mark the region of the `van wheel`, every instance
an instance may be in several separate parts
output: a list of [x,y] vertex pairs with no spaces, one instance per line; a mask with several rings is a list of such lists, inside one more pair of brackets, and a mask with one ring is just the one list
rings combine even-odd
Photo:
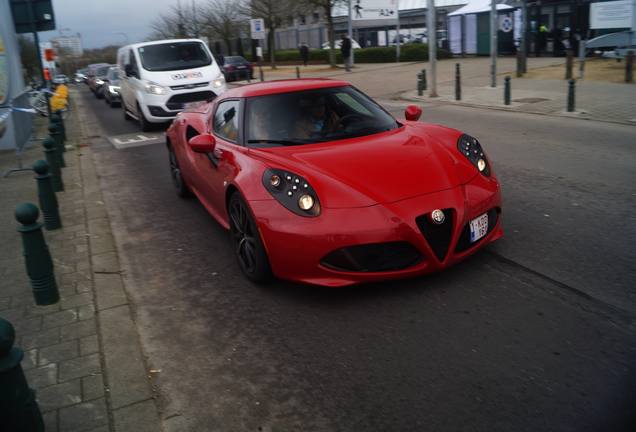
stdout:
[[143,132],[146,132],[151,131],[152,127],[152,123],[148,122],[145,117],[143,112],[138,103],[137,105],[137,114],[140,127]]

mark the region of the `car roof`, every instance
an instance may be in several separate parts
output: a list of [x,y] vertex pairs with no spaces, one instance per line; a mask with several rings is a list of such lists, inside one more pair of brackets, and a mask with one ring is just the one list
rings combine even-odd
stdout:
[[204,42],[200,39],[189,38],[191,39],[175,39],[157,40],[131,44],[120,48],[120,50],[125,49],[135,49],[148,46],[155,45],[174,43],[189,42],[197,42],[202,43]]
[[234,97],[253,97],[274,94],[296,92],[306,90],[314,90],[314,89],[350,86],[351,84],[345,81],[322,78],[314,79],[301,79],[277,80],[246,85],[228,90],[223,94],[223,98]]

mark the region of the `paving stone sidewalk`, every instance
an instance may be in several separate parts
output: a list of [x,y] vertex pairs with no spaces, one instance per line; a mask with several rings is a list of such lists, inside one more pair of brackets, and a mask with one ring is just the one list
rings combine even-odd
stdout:
[[[13,213],[16,205],[22,202],[37,202],[36,183],[31,172],[18,172],[0,180],[0,241],[2,245],[0,256],[0,316],[12,322],[16,330],[16,344],[26,352],[22,365],[30,386],[36,390],[36,396],[44,418],[47,432],[91,431],[95,432],[160,431],[161,427],[131,308],[124,290],[109,221],[103,204],[90,148],[82,144],[90,134],[82,128],[81,107],[77,106],[66,121],[68,139],[65,157],[67,167],[63,169],[65,191],[57,193],[63,229],[44,232],[53,260],[61,299],[59,303],[49,306],[35,306],[25,268],[21,242]],[[43,158],[40,142],[36,142],[23,154],[24,166],[31,166],[34,161]],[[0,152],[0,173],[17,166],[14,152]],[[36,135],[42,137],[46,129],[46,119],[39,118],[36,122]]]

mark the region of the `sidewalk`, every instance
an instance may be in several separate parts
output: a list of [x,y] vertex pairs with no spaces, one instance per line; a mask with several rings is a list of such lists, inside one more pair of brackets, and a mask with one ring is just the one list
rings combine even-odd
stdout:
[[[16,205],[22,202],[37,202],[36,183],[31,172],[14,173],[9,178],[0,178],[0,240],[3,245],[0,261],[0,316],[12,322],[16,330],[16,345],[26,351],[22,365],[30,386],[34,388],[45,422],[47,432],[91,431],[96,432],[161,431],[153,394],[129,303],[123,288],[118,261],[107,215],[103,204],[90,148],[83,145],[90,133],[81,126],[81,113],[78,107],[65,122],[68,138],[65,156],[67,167],[63,168],[64,192],[57,193],[63,228],[55,231],[43,231],[53,259],[61,299],[58,304],[44,307],[34,305],[23,257],[21,241],[13,214]],[[23,154],[24,166],[31,166],[34,161],[44,158],[39,141]],[[16,165],[14,152],[1,152],[0,169],[2,173]],[[38,136],[42,136],[46,127],[46,119],[38,118]]]

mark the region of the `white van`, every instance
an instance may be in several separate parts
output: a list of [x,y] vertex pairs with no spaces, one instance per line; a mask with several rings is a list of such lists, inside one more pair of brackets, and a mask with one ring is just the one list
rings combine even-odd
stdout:
[[175,39],[138,43],[122,47],[118,50],[117,61],[122,75],[120,81],[122,105],[126,119],[133,118],[138,120],[143,131],[150,129],[152,123],[159,123],[172,120],[184,107],[186,103],[213,99],[227,89],[223,75],[205,43],[198,39]]

